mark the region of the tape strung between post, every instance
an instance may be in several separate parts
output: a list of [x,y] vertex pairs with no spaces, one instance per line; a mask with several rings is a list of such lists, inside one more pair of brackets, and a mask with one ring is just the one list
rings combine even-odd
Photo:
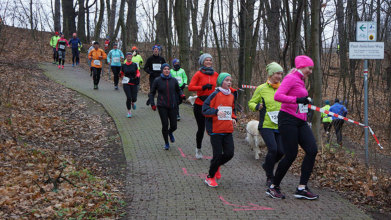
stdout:
[[[374,138],[380,148],[380,149],[384,149],[380,143],[378,139],[372,129],[368,126],[366,126],[362,123],[349,119],[345,117],[329,111],[318,107],[310,104],[308,104],[308,108],[319,112],[324,113],[330,116],[333,116],[342,120],[347,121],[354,124],[358,125],[365,128],[368,128],[370,132]],[[255,89],[258,87],[256,86],[246,85],[242,85],[242,88],[246,88]]]

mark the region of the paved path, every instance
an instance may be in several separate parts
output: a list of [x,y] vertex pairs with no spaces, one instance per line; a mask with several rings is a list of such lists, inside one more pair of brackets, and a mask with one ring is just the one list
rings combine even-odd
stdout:
[[[178,129],[175,133],[176,142],[171,145],[171,151],[164,151],[160,120],[157,112],[153,112],[150,107],[145,105],[147,95],[139,94],[137,105],[137,110],[133,112],[134,117],[130,119],[126,118],[125,94],[122,89],[114,92],[112,83],[101,81],[99,91],[93,90],[92,80],[87,72],[79,68],[73,68],[67,65],[64,70],[57,69],[55,65],[42,63],[42,67],[50,78],[66,86],[90,97],[103,105],[108,112],[113,118],[120,133],[127,161],[130,168],[127,186],[133,198],[128,211],[130,219],[371,219],[365,213],[335,193],[317,188],[312,190],[320,194],[320,199],[316,201],[304,201],[294,199],[293,195],[298,178],[288,174],[281,186],[288,198],[284,200],[277,200],[266,197],[264,184],[265,180],[264,172],[260,166],[261,162],[254,160],[253,154],[243,139],[235,135],[235,156],[228,164],[221,169],[223,177],[218,188],[209,188],[202,181],[208,170],[210,160],[206,159],[200,160],[194,160],[196,126],[191,107],[187,105],[181,105],[182,120],[178,124]],[[209,142],[209,137],[205,135],[203,149],[205,155],[211,155],[211,146]]]

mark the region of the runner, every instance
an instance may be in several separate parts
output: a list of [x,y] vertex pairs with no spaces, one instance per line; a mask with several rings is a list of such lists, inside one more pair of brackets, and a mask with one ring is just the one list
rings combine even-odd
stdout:
[[195,118],[197,123],[198,129],[196,135],[196,159],[202,159],[203,155],[201,150],[203,137],[205,130],[205,118],[202,112],[202,106],[207,97],[214,92],[216,86],[216,82],[218,77],[218,73],[213,70],[212,65],[213,64],[211,54],[205,53],[200,56],[199,60],[200,68],[194,75],[188,87],[188,91],[196,91],[198,96],[193,106],[193,110]]
[[[172,78],[170,74],[170,68],[169,64],[165,63],[161,65],[161,69],[162,73],[154,81],[151,88],[151,92],[149,94],[152,110],[156,111],[156,108],[154,100],[154,96],[158,91],[157,106],[162,125],[162,132],[165,143],[164,149],[169,150],[170,146],[168,140],[168,135],[171,142],[175,142],[175,139],[173,133],[177,128],[176,114],[176,110],[178,103],[178,97],[185,99],[185,97],[182,92],[176,79]],[[170,123],[170,128],[168,127]]]
[[314,64],[311,58],[307,56],[302,55],[295,58],[295,68],[285,77],[275,95],[274,99],[282,103],[278,118],[278,126],[282,139],[285,155],[278,165],[272,184],[265,193],[274,198],[284,199],[285,195],[280,190],[280,184],[288,170],[296,158],[298,151],[298,143],[306,153],[302,164],[300,182],[294,195],[296,198],[314,200],[320,197],[310,191],[307,184],[313,169],[317,152],[317,147],[315,139],[311,129],[306,121],[307,119],[308,105],[310,102],[304,80],[311,74]]
[[94,42],[96,41],[92,41],[91,44],[90,48],[88,49],[87,56],[87,61],[90,68],[90,75],[91,77],[93,73],[91,65],[91,61],[88,56],[89,56],[90,51],[94,49]]
[[75,33],[73,33],[73,38],[69,40],[69,44],[71,45],[72,51],[72,67],[74,67],[76,62],[76,65],[79,65],[79,45],[81,45],[82,44],[78,37],[77,39],[77,34]]
[[[330,135],[329,134],[331,127],[332,117],[327,114],[323,113],[321,113],[322,122],[326,135]],[[321,107],[324,109],[329,111],[330,107],[330,102],[329,100],[325,100],[325,106]]]
[[93,73],[93,77],[94,89],[97,90],[100,79],[100,77],[102,69],[102,63],[107,57],[106,53],[101,49],[99,48],[99,44],[96,40],[94,43],[94,49],[90,51],[89,56],[88,56],[91,61],[91,65]]
[[58,65],[58,53],[56,48],[57,44],[57,41],[60,39],[59,32],[56,31],[54,37],[53,35],[50,41],[50,46],[52,46],[53,50],[53,62],[51,63],[56,64]]
[[206,184],[211,187],[218,187],[216,180],[221,178],[220,167],[232,159],[234,155],[234,143],[232,134],[235,126],[236,126],[236,116],[234,112],[235,106],[234,99],[235,99],[230,89],[232,82],[231,74],[226,73],[221,73],[217,79],[217,86],[220,86],[203,102],[202,111],[206,118],[206,129],[210,137],[211,144],[213,149],[213,157],[210,166],[209,173],[205,181]]
[[110,42],[108,35],[105,39],[104,44],[104,49],[105,53],[108,53],[108,51],[110,43]]
[[[173,67],[173,69],[171,69],[171,76],[177,79],[177,80],[182,91],[183,92],[185,87],[187,83],[187,76],[184,70],[184,69],[181,68],[180,65],[179,59],[175,59],[172,61]],[[179,106],[182,102],[181,98],[177,108],[177,121],[181,120],[180,119],[179,108]]]
[[[340,147],[342,147],[342,129],[344,122],[344,120],[332,116],[332,126],[334,127],[337,139],[337,142]],[[347,113],[347,111],[346,107],[342,104],[340,102],[338,98],[336,98],[334,104],[330,107],[330,111],[343,116],[346,117]]]
[[268,77],[267,82],[257,87],[252,98],[248,103],[249,108],[253,111],[259,111],[259,124],[258,129],[267,147],[268,151],[265,158],[265,162],[261,165],[265,171],[267,179],[266,182],[266,186],[270,186],[274,177],[274,170],[275,164],[283,157],[283,147],[280,133],[278,130],[278,114],[281,107],[281,103],[274,100],[274,96],[278,88],[279,88],[283,73],[283,69],[277,62],[272,62],[266,66]]
[[142,68],[143,64],[143,60],[141,56],[138,51],[138,48],[135,46],[133,46],[132,49],[133,56],[132,58],[132,62],[136,63],[137,64],[139,69]]
[[119,74],[121,70],[121,58],[122,60],[124,59],[124,55],[122,51],[118,49],[118,47],[117,43],[114,43],[113,48],[109,53],[107,57],[107,61],[110,66],[111,64],[111,68],[113,72],[114,78],[114,86],[115,90],[118,90]]
[[[148,58],[144,67],[144,71],[149,75],[150,93],[152,90],[152,85],[154,81],[155,78],[159,77],[162,72],[161,69],[161,65],[165,63],[166,63],[165,59],[159,55],[161,48],[159,45],[154,45],[152,48],[153,51],[153,55]],[[150,98],[147,101],[146,105],[149,105],[152,101]]]
[[[127,117],[130,118],[132,117],[131,108],[136,111],[136,106],[135,102],[137,101],[138,85],[140,81],[140,72],[138,69],[136,64],[131,61],[127,62],[120,67],[121,69],[121,77],[123,77],[122,82],[124,91],[127,97],[126,104],[128,111]],[[131,60],[132,58],[132,53],[128,52],[126,55],[127,60]]]
[[64,34],[61,34],[61,38],[57,41],[56,48],[57,53],[58,51],[58,57],[59,63],[58,67],[60,70],[60,68],[64,69],[65,55],[66,50],[66,46],[70,47],[69,46],[69,44],[67,40],[65,39]]

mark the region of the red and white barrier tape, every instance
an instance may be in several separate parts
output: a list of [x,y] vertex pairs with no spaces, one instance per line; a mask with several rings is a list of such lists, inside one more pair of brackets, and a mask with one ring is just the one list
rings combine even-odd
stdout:
[[242,88],[246,88],[255,89],[258,87],[256,86],[246,85],[242,85]]
[[384,149],[383,148],[380,143],[378,139],[371,128],[372,127],[366,126],[362,123],[349,119],[345,117],[329,111],[318,107],[310,104],[308,104],[308,108],[319,112],[324,113],[330,116],[333,116],[342,120],[347,121],[354,124],[361,126],[365,128],[368,128],[370,132],[374,138],[380,148],[380,149]]

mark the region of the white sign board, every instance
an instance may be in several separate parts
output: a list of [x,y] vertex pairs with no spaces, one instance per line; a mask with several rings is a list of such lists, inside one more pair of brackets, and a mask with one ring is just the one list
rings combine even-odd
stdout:
[[359,21],[357,22],[356,31],[356,40],[359,41],[371,41],[375,42],[377,39],[377,24],[376,22],[368,21]]
[[349,42],[349,59],[384,59],[384,42]]

